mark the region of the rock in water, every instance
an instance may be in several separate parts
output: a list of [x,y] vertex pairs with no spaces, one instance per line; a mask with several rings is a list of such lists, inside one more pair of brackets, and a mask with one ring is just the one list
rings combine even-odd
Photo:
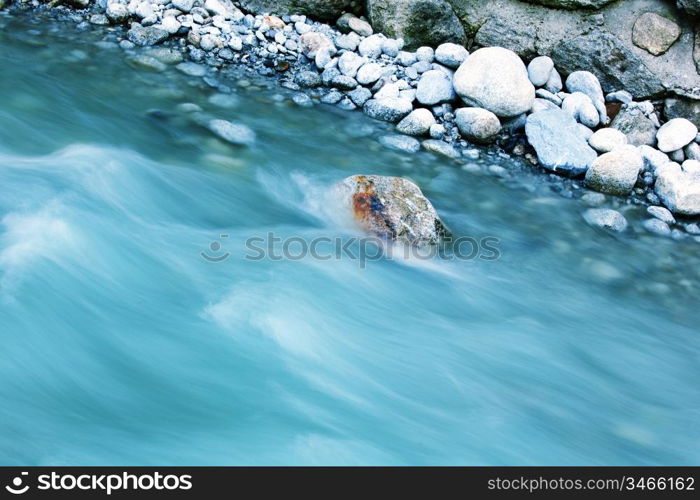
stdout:
[[357,175],[346,178],[338,185],[338,189],[357,220],[365,230],[383,238],[415,244],[437,243],[445,233],[445,228],[431,203],[423,194],[417,185],[411,181],[403,178],[372,175]]
[[455,73],[453,81],[455,91],[464,101],[467,105],[486,109],[501,117],[512,117],[528,112],[531,108],[535,98],[535,89],[529,79],[526,67],[518,55],[511,51],[500,47],[486,47],[478,50],[468,56]]
[[537,153],[539,160],[543,167],[558,173],[564,173],[574,176],[584,173],[592,162],[597,158],[597,154],[588,144],[586,140],[579,132],[579,125],[572,116],[559,109],[551,109],[536,112],[528,116],[525,129],[528,140]]
[[388,134],[390,135],[380,136],[378,140],[381,144],[390,149],[411,153],[417,153],[420,149],[420,142],[415,138],[400,134]]
[[676,163],[669,162],[656,169],[657,177],[655,186],[655,190],[659,197],[668,208],[674,213],[684,215],[700,215],[700,170],[682,168]]
[[170,35],[167,31],[152,26],[144,27],[139,24],[133,23],[131,28],[127,33],[128,39],[134,44],[142,46],[150,46],[161,42],[169,37]]
[[610,209],[599,209],[593,208],[585,211],[583,216],[587,223],[595,227],[612,231],[619,232],[623,231],[628,227],[628,223],[625,217],[618,211]]
[[636,147],[628,145],[620,147],[597,158],[591,165],[586,174],[586,183],[591,188],[604,193],[619,196],[626,196],[632,191],[637,180],[638,176],[644,165],[644,161],[640,152]]
[[235,123],[220,119],[213,119],[207,124],[207,128],[216,135],[227,142],[237,145],[251,146],[255,141],[255,133],[249,128],[243,124]]

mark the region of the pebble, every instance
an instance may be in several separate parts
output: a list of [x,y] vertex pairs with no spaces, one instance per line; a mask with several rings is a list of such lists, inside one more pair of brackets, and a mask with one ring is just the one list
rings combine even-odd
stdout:
[[580,92],[588,96],[599,114],[599,122],[606,125],[609,121],[605,104],[605,98],[598,78],[592,73],[588,71],[575,71],[568,76],[566,82],[566,86],[570,93]]
[[348,21],[348,27],[357,34],[361,36],[368,37],[373,34],[373,30],[371,25],[367,22],[359,18],[355,17],[351,17]]
[[313,106],[313,102],[311,98],[309,96],[305,94],[300,92],[301,93],[296,93],[292,98],[293,102],[298,105],[302,107],[309,107]]
[[131,29],[127,33],[128,39],[135,44],[141,46],[149,46],[157,44],[168,38],[170,34],[165,30],[151,26],[145,27],[133,22]]
[[363,106],[368,100],[372,98],[372,94],[370,90],[364,87],[358,87],[358,88],[348,93],[348,97],[358,106]]
[[605,97],[606,102],[617,102],[625,104],[629,103],[633,101],[633,97],[631,93],[624,90],[612,92]]
[[338,68],[343,74],[354,78],[356,76],[359,69],[361,67],[368,62],[366,58],[359,56],[353,52],[344,52],[338,60]]
[[399,53],[403,45],[403,42],[395,39],[387,38],[382,43],[382,53],[392,58],[396,57]]
[[668,224],[675,224],[676,220],[672,213],[664,207],[658,206],[647,206],[647,212],[654,217]]
[[358,82],[353,78],[349,76],[343,75],[339,75],[331,79],[331,86],[335,87],[342,90],[350,90],[354,89],[358,86]]
[[440,140],[428,139],[429,140],[424,140],[421,144],[423,148],[427,151],[431,152],[448,157],[449,158],[455,159],[460,156],[457,150],[452,146]]
[[585,193],[581,198],[583,202],[592,207],[598,207],[602,205],[606,202],[606,197],[604,194],[597,192],[591,191]]
[[[527,75],[527,70],[519,56],[513,52],[504,48],[496,47],[487,47],[476,50],[468,57],[455,73],[453,80],[455,92],[464,100],[465,104],[486,109],[501,117],[512,117],[528,112],[531,108],[535,98],[535,90]],[[498,67],[498,71],[493,70]]]
[[527,67],[528,76],[530,80],[535,87],[541,87],[545,85],[549,79],[553,69],[554,69],[554,64],[551,58],[547,56],[540,56],[534,58]]
[[453,100],[455,96],[451,77],[440,70],[431,70],[424,73],[419,80],[416,91],[416,98],[419,103],[426,105],[432,105]]
[[391,122],[396,122],[402,119],[410,113],[413,109],[412,103],[406,99],[398,98],[387,98],[385,99],[371,99],[366,102],[363,107],[364,112],[369,116],[376,119]]
[[361,41],[358,47],[359,52],[362,56],[370,58],[378,58],[382,53],[382,46],[384,37],[380,35],[373,35],[368,37]]
[[415,53],[411,52],[401,51],[397,56],[397,62],[401,65],[405,67],[411,66],[413,64],[417,61],[417,57]]
[[588,140],[590,146],[598,152],[601,153],[606,153],[612,151],[618,147],[626,145],[628,141],[626,135],[618,130],[613,128],[602,128],[593,133]]
[[467,57],[469,54],[466,48],[461,45],[453,43],[443,43],[437,47],[434,53],[434,58],[441,64],[450,68],[458,68]]
[[668,224],[661,220],[654,218],[650,219],[647,219],[642,222],[642,226],[648,231],[658,235],[667,236],[671,234],[671,230]]
[[433,115],[428,109],[420,108],[413,111],[399,122],[397,126],[397,131],[408,135],[417,136],[424,135],[430,131],[432,126],[437,124]]
[[302,71],[296,75],[294,79],[296,83],[302,87],[311,88],[320,86],[322,83],[322,78],[317,72],[313,71]]
[[118,3],[108,3],[105,13],[106,17],[114,24],[119,24],[123,23],[127,20],[129,16],[129,12],[125,4]]
[[420,143],[417,139],[405,135],[395,134],[380,136],[378,141],[385,146],[391,149],[412,153],[417,153],[420,149]]
[[574,92],[566,97],[563,101],[561,109],[571,115],[580,123],[588,127],[593,128],[597,127],[600,122],[599,114],[589,96],[580,92]]
[[207,72],[207,67],[203,65],[191,62],[183,62],[176,65],[176,69],[187,75],[191,76],[200,77],[204,76]]
[[336,38],[336,44],[338,48],[354,52],[357,48],[360,42],[360,37],[355,33],[351,33],[346,35],[342,35]]
[[363,65],[358,69],[357,73],[356,78],[359,83],[363,85],[371,84],[375,82],[381,78],[386,70],[383,66],[375,62],[370,62]]
[[193,7],[194,5],[194,0],[172,0],[173,7],[179,10],[184,13],[189,13]]
[[392,98],[396,98],[400,97],[400,91],[398,83],[385,83],[381,88],[381,89],[374,94],[374,99]]
[[479,143],[489,143],[494,141],[501,129],[501,125],[497,116],[486,109],[472,107],[470,108],[460,108],[455,113],[455,123],[464,137],[471,141]]
[[330,105],[336,104],[343,99],[343,94],[336,89],[332,89],[327,93],[320,99],[322,103],[327,104],[332,104]]
[[684,118],[674,118],[665,123],[657,132],[656,136],[657,140],[657,146],[659,150],[666,153],[679,150],[691,143],[695,138],[698,133],[697,127],[691,122]]

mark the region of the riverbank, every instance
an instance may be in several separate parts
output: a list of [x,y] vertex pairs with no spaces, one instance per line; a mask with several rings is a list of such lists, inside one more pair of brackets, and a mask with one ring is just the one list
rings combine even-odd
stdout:
[[[548,57],[533,58],[527,66],[516,54],[504,48],[484,48],[471,52],[454,43],[403,51],[403,41],[375,34],[370,24],[352,15],[343,15],[335,28],[300,15],[269,16],[246,14],[228,1],[210,0],[202,4],[179,0],[171,4],[140,2],[112,3],[75,12],[58,6],[56,14],[76,23],[78,30],[104,25],[131,61],[151,71],[165,71],[169,64],[195,78],[213,81],[211,72],[242,65],[295,93],[292,98],[299,106],[332,105],[347,111],[360,109],[373,118],[396,124],[395,132],[378,138],[383,145],[411,154],[424,149],[462,165],[481,155],[485,143],[488,154],[522,156],[527,163],[573,179],[559,181],[563,191],[585,199],[587,204],[613,209],[619,202],[649,206],[649,219],[642,224],[649,231],[678,238],[698,235],[699,196],[697,127],[684,119],[673,120],[662,128],[662,118],[651,101],[634,102],[624,89],[605,95],[595,75],[582,70],[562,78]],[[242,146],[249,145],[255,138],[244,126],[210,117],[193,108],[191,117],[223,140]],[[584,218],[590,223],[608,230],[622,230],[628,226],[622,214],[593,209]],[[654,148],[660,133],[665,138],[663,148],[669,155]],[[586,192],[585,186],[605,194]]]

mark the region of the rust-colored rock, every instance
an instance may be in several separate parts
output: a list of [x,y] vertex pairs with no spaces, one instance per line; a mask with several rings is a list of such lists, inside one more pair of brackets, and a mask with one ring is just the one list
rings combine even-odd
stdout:
[[347,178],[338,185],[339,190],[355,218],[365,230],[383,238],[417,244],[437,243],[446,231],[434,208],[415,183],[407,179],[396,177],[388,177],[373,175],[356,175]]

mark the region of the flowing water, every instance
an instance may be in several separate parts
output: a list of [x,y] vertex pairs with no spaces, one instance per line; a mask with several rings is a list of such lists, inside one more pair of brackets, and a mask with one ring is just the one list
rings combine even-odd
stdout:
[[[74,23],[52,23],[20,14],[0,16],[0,464],[700,464],[700,243],[659,238],[633,230],[618,238],[589,228],[580,216],[585,206],[543,175],[487,153],[468,168],[425,153],[411,156],[383,149],[375,140],[385,127],[358,114],[295,106],[282,89],[268,88],[253,78],[220,74],[207,82],[172,71],[153,73],[131,66],[117,46],[99,42],[103,28],[77,33]],[[386,258],[362,263],[352,259],[248,260],[245,242],[251,237],[347,237],[349,229],[335,216],[341,209],[327,193],[335,182],[355,173],[409,176],[421,186],[455,236],[497,237],[500,259]],[[194,102],[217,117],[244,122],[258,134],[251,149],[222,144],[177,109],[182,102]],[[621,206],[633,223],[643,218],[643,207]],[[507,170],[505,175],[488,167],[496,161]]]

